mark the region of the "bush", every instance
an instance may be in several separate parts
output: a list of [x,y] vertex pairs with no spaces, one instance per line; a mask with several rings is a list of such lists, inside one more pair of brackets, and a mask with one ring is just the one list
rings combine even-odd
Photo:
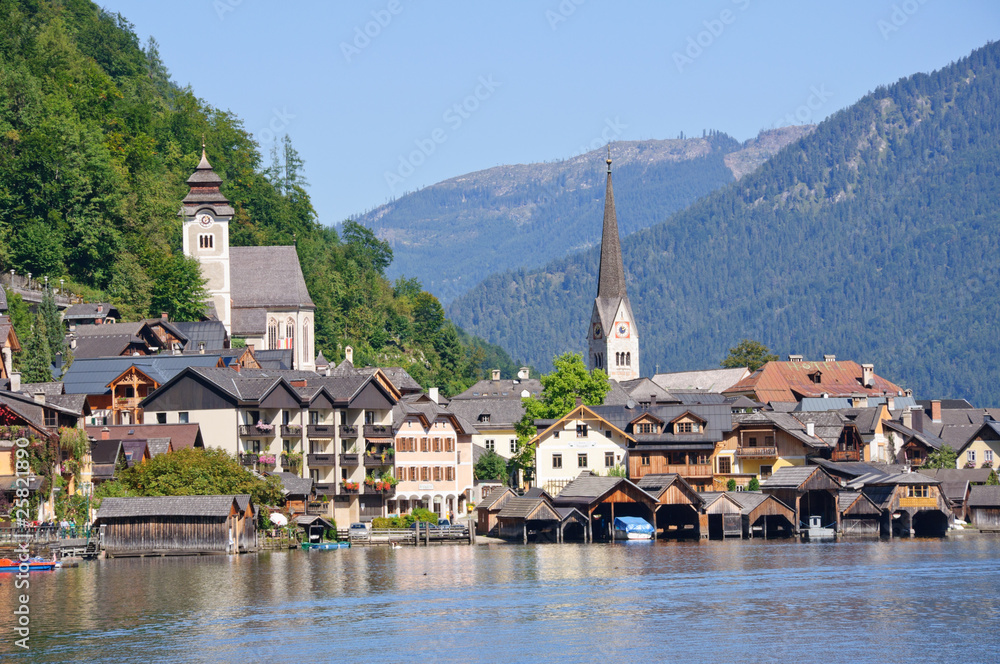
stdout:
[[736,481],[734,478],[730,478],[727,483],[727,491],[735,491],[736,489]]
[[755,477],[750,480],[747,489],[749,491],[760,491],[760,484],[757,478]]

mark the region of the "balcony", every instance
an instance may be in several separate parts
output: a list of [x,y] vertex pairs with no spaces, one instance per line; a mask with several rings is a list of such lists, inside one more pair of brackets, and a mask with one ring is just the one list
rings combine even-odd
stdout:
[[355,454],[341,453],[340,456],[340,462],[341,466],[359,466],[359,455]]
[[311,501],[306,504],[305,513],[309,516],[323,516],[328,515],[330,502],[321,501]]
[[282,437],[301,437],[302,429],[301,425],[289,424],[287,425],[281,425],[280,431]]
[[238,425],[238,435],[242,437],[273,437],[274,433],[274,426],[269,424],[265,424],[244,424]]
[[378,439],[391,438],[393,434],[391,425],[373,424],[366,424],[364,427],[364,436],[367,438],[376,438]]
[[356,438],[358,435],[358,427],[353,425],[339,425],[339,434],[341,438]]
[[335,455],[333,454],[315,453],[317,454],[307,454],[307,462],[310,467],[321,466],[335,466]]
[[317,483],[319,482],[313,484],[314,492],[319,496],[323,495],[328,496],[333,496],[338,492],[336,491],[337,485],[336,483]]
[[239,454],[238,459],[241,466],[248,467],[255,467],[258,462],[258,454],[247,453],[245,454]]
[[395,494],[395,487],[391,487],[388,489],[378,489],[372,486],[362,484],[362,491],[363,495],[377,495],[386,498],[392,498]]
[[776,447],[738,447],[734,455],[738,458],[777,458],[777,451]]
[[335,428],[333,425],[308,425],[307,432],[308,437],[312,439],[333,439]]
[[856,449],[848,449],[844,450],[836,449],[831,453],[831,460],[835,462],[855,462],[861,460],[860,450]]
[[143,397],[115,397],[114,402],[115,408],[120,409],[134,409],[139,407],[139,403],[142,401]]
[[683,477],[711,477],[713,474],[713,468],[711,464],[675,464],[671,465],[667,465],[663,472],[668,473],[675,473]]
[[375,467],[393,465],[393,456],[386,454],[383,460],[383,455],[379,454],[378,455],[364,454],[364,467]]

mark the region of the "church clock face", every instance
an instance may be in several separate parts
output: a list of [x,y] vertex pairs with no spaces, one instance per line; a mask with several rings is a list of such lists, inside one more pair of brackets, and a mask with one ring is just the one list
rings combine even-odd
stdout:
[[620,321],[615,324],[615,334],[616,338],[622,339],[626,339],[630,337],[630,322]]
[[600,339],[602,336],[602,329],[600,323],[595,323],[593,327],[593,339]]
[[197,216],[197,221],[200,227],[206,229],[211,228],[214,223],[213,217],[209,214],[201,214]]

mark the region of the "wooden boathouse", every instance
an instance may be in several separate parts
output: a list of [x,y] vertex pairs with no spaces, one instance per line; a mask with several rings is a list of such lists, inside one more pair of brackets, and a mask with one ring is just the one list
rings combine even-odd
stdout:
[[1000,486],[988,486],[984,485],[972,487],[968,503],[968,508],[972,523],[982,531],[1000,531]]
[[94,523],[100,530],[102,547],[108,557],[120,557],[221,554],[249,552],[257,550],[257,537],[255,525],[256,511],[248,495],[215,495],[211,496],[183,496],[104,498]]
[[700,522],[700,512],[703,502],[701,497],[682,476],[676,473],[646,474],[638,480],[637,485],[656,499],[655,518],[654,525],[659,536],[675,538],[699,538],[701,533]]
[[628,479],[593,475],[589,473],[582,473],[579,477],[566,486],[552,501],[555,507],[574,507],[587,517],[588,527],[587,540],[612,538],[612,525],[616,516],[632,516],[644,518],[650,523],[655,523],[656,516],[657,499]]

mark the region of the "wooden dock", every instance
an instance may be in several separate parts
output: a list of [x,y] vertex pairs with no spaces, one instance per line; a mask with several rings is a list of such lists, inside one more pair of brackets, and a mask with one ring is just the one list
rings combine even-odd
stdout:
[[351,546],[388,546],[397,545],[420,546],[428,546],[432,544],[475,544],[475,530],[466,526],[441,527],[426,527],[402,529],[371,529],[364,535],[351,535],[350,540]]

